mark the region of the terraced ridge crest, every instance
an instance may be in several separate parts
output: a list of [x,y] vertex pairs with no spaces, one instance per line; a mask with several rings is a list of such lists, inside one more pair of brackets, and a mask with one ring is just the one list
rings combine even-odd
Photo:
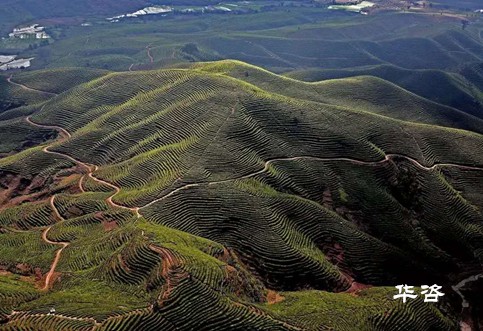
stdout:
[[[0,171],[8,175],[0,192],[11,200],[0,201],[0,264],[6,275],[0,279],[0,330],[60,328],[79,330],[193,330],[316,330],[334,328],[342,330],[391,330],[405,326],[409,318],[411,330],[454,330],[458,324],[458,305],[450,298],[437,306],[417,300],[406,306],[392,299],[395,284],[441,283],[448,294],[462,270],[475,270],[483,261],[483,193],[476,183],[483,182],[482,125],[470,115],[463,116],[456,129],[451,128],[456,110],[421,98],[379,79],[364,77],[310,84],[278,76],[241,62],[201,63],[190,69],[174,69],[143,72],[107,73],[29,106],[9,110],[11,119],[0,121],[1,126],[13,121],[50,133],[41,144],[0,159]],[[366,103],[352,101],[334,91],[346,85],[360,90],[366,85]],[[371,97],[382,90],[394,94],[394,104]],[[15,141],[29,140],[21,130]],[[55,306],[56,314],[47,314]]]

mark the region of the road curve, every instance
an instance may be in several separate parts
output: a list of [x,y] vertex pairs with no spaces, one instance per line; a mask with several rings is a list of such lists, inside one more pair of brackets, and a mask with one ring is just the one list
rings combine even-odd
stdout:
[[[128,207],[117,204],[111,200],[122,190],[118,186],[95,177],[92,173],[98,170],[98,166],[94,165],[90,165],[63,153],[50,151],[49,149],[54,143],[43,148],[43,152],[65,157],[88,170],[87,175],[96,182],[106,185],[115,190],[105,201],[111,206],[126,209],[134,212],[138,218],[142,216],[140,210],[169,197],[182,190],[203,185],[214,185],[242,179],[247,179],[267,171],[272,163],[279,161],[295,161],[305,159],[309,160],[328,161],[343,161],[361,165],[377,165],[386,162],[395,158],[403,158],[409,161],[420,169],[427,171],[431,171],[441,167],[455,167],[466,170],[475,170],[482,171],[483,167],[465,165],[450,163],[438,163],[428,167],[423,165],[413,158],[404,155],[396,154],[386,154],[383,159],[376,161],[365,161],[356,159],[339,157],[340,158],[325,158],[310,156],[302,156],[279,158],[275,158],[265,161],[262,169],[242,176],[218,181],[197,183],[188,184],[180,187],[161,197],[152,201],[141,207]],[[42,290],[48,290],[51,284],[52,278],[63,251],[70,244],[67,242],[55,242],[48,239],[48,234],[52,227],[50,225],[42,234],[42,239],[50,244],[63,246],[57,252],[45,280],[45,284]],[[71,138],[71,134],[66,130],[60,126],[48,125],[44,125],[33,122],[30,117],[26,117],[26,122],[37,127],[56,130],[60,133],[60,138],[57,142],[66,140]],[[483,278],[483,274],[479,274],[468,277],[451,288],[463,299],[462,308],[466,309],[469,305],[460,290],[469,282],[475,281],[479,278]],[[55,195],[50,199],[50,203],[55,215],[60,221],[64,221],[54,203]],[[86,175],[80,177],[79,187],[83,193],[82,182]],[[99,324],[94,319],[94,330]],[[465,323],[461,327],[468,327]],[[9,82],[16,84],[10,81],[10,76]]]
[[455,291],[462,299],[462,308],[463,310],[467,308],[469,308],[469,303],[466,299],[464,295],[462,294],[461,289],[465,287],[467,283],[474,282],[481,278],[482,280],[483,278],[483,273],[478,273],[480,274],[472,275],[464,279],[457,284],[453,286],[452,287],[453,291]]
[[[120,188],[113,184],[97,178],[92,173],[98,170],[98,166],[88,164],[72,157],[66,154],[59,152],[55,152],[48,149],[54,144],[53,143],[43,148],[44,152],[66,158],[84,168],[87,170],[87,175],[92,179],[97,182],[108,186],[114,189],[115,192],[106,199],[106,203],[111,206],[128,210],[134,212],[137,218],[141,217],[138,207],[129,207],[117,204],[112,199],[120,192]],[[57,142],[66,140],[71,138],[71,134],[63,128],[58,126],[53,126],[40,124],[33,122],[29,116],[25,118],[28,123],[37,127],[49,129],[54,129],[60,132],[61,138]],[[85,191],[82,187],[82,180],[83,176],[82,176],[79,183],[79,187],[81,187],[81,191]]]
[[44,125],[36,123],[31,120],[30,116],[27,116],[25,119],[28,124],[41,128],[48,129],[53,129],[59,132],[61,137],[60,141],[61,140],[65,140],[69,138],[71,138],[71,134],[66,130],[63,128],[59,126],[48,125]]
[[140,219],[141,215],[139,212],[140,207],[129,207],[117,204],[112,200],[119,192],[120,194],[120,188],[117,186],[101,179],[99,179],[93,176],[93,172],[97,171],[98,167],[98,166],[94,165],[94,170],[88,173],[88,176],[95,181],[101,184],[103,184],[110,187],[115,190],[114,194],[110,195],[106,200],[106,201],[111,207],[115,207],[129,210],[135,213],[138,219],[139,217]]
[[[114,193],[105,200],[111,206],[126,209],[134,212],[138,218],[142,216],[140,212],[143,208],[147,208],[155,203],[167,198],[182,190],[203,185],[213,185],[225,183],[237,180],[250,178],[259,174],[266,172],[271,164],[278,161],[295,161],[305,159],[309,160],[328,161],[343,161],[361,165],[378,165],[396,158],[403,158],[409,161],[420,169],[427,171],[431,171],[441,167],[455,167],[466,170],[475,170],[482,171],[483,167],[464,165],[452,163],[437,163],[429,167],[423,165],[413,158],[399,154],[386,154],[383,159],[376,161],[365,161],[356,159],[340,157],[336,158],[325,158],[310,156],[302,156],[279,158],[275,158],[265,161],[262,169],[239,177],[216,181],[187,184],[178,188],[163,196],[152,201],[141,207],[128,207],[117,204],[112,199],[121,191],[120,187],[106,181],[96,178],[92,173],[98,170],[98,166],[94,165],[90,165],[63,153],[50,151],[49,149],[54,143],[43,148],[43,152],[65,157],[88,170],[88,176],[95,181],[108,186],[114,189]],[[47,236],[52,226],[50,226],[43,232],[42,236],[43,240],[50,244],[63,246],[57,252],[50,270],[47,275],[44,288],[45,291],[49,288],[51,281],[62,252],[70,244],[66,242],[54,242],[49,240]],[[37,127],[57,130],[60,135],[60,142],[71,138],[71,134],[66,130],[60,126],[48,125],[44,125],[33,122],[30,117],[26,117],[26,122]],[[463,301],[462,305],[464,309],[468,307],[468,303],[460,290],[468,283],[483,277],[483,273],[468,277],[451,288],[459,295],[460,295]],[[54,204],[55,195],[49,200],[57,219],[64,220],[58,211]],[[82,181],[85,175],[80,177],[79,186],[83,192]]]
[[[173,195],[177,192],[192,187],[196,187],[202,185],[211,185],[220,184],[236,180],[245,179],[255,176],[262,173],[266,172],[271,164],[278,161],[296,161],[302,159],[324,161],[343,161],[361,165],[377,165],[386,162],[395,158],[402,158],[406,159],[422,170],[430,171],[440,167],[456,167],[467,170],[483,170],[483,167],[465,165],[450,163],[437,163],[430,167],[424,166],[416,160],[410,157],[400,154],[386,154],[383,159],[376,161],[366,161],[350,158],[341,157],[331,158],[325,158],[310,156],[302,156],[279,158],[274,158],[264,162],[264,166],[261,170],[241,176],[218,181],[187,184],[176,189],[167,194],[148,203],[140,207],[129,207],[117,204],[112,200],[116,195],[120,193],[120,187],[96,177],[92,174],[98,170],[98,166],[88,164],[63,153],[50,151],[52,144],[43,148],[44,152],[64,157],[81,166],[87,169],[90,178],[97,182],[108,186],[114,189],[114,193],[105,200],[110,206],[129,210],[135,213],[138,218],[141,217],[140,210],[148,207],[155,203],[167,198]],[[37,127],[57,130],[61,136],[60,142],[71,138],[71,134],[66,130],[60,126],[39,124],[32,121],[29,115],[25,120],[30,124]],[[79,185],[82,189],[82,176]]]
[[[51,284],[52,278],[61,256],[62,252],[69,244],[68,242],[55,242],[48,239],[48,234],[52,227],[52,225],[43,231],[42,235],[42,239],[46,242],[53,245],[58,245],[62,246],[56,253],[55,257],[52,263],[49,271],[46,276],[45,283],[43,290],[48,290]],[[50,205],[59,221],[64,221],[64,218],[61,216],[54,203],[55,195],[49,200]]]
[[247,179],[266,172],[271,164],[278,161],[295,161],[305,159],[310,160],[327,161],[343,161],[361,165],[370,165],[372,166],[381,164],[395,158],[402,158],[406,159],[422,170],[430,171],[440,167],[456,167],[467,170],[483,170],[483,167],[471,166],[449,163],[437,163],[430,167],[427,167],[421,164],[416,160],[407,156],[399,154],[386,154],[382,160],[374,161],[365,161],[356,159],[340,157],[338,158],[325,158],[310,156],[301,156],[282,158],[276,158],[265,161],[264,166],[261,170],[245,175],[218,181],[195,183],[189,184],[182,186],[159,198],[154,200],[139,208],[140,209],[146,208],[173,195],[179,191],[193,187],[196,187],[204,185],[215,185],[230,182],[236,180]]
[[[117,204],[112,199],[121,191],[120,187],[106,181],[97,178],[92,174],[99,169],[96,165],[89,165],[66,154],[58,152],[53,152],[48,149],[51,145],[43,148],[43,152],[65,157],[77,164],[88,169],[88,176],[97,182],[108,186],[114,189],[114,193],[105,200],[111,206],[129,210],[135,213],[138,218],[141,217],[140,210],[148,207],[155,203],[167,198],[173,195],[177,192],[191,187],[195,187],[203,185],[211,185],[220,184],[236,180],[244,179],[252,177],[267,171],[271,163],[279,161],[294,161],[303,159],[323,161],[345,161],[360,165],[377,165],[386,162],[395,158],[402,158],[406,159],[422,170],[430,171],[440,167],[456,167],[467,170],[483,170],[483,167],[475,166],[471,166],[452,163],[437,163],[430,167],[424,166],[415,159],[401,154],[386,154],[383,159],[376,161],[366,161],[350,158],[341,157],[331,158],[325,158],[310,156],[302,156],[279,158],[274,158],[264,162],[264,166],[261,170],[241,176],[218,181],[187,184],[176,189],[167,194],[148,203],[140,207],[129,207]],[[61,133],[61,140],[65,140],[71,137],[70,133],[60,126],[48,125],[44,125],[33,122],[30,117],[26,117],[27,122],[35,126],[43,128],[54,129]]]
[[154,62],[154,59],[152,55],[151,54],[151,45],[150,45],[146,46],[147,57],[148,56],[151,64],[152,63]]
[[28,87],[28,86],[18,83],[12,81],[13,75],[13,74],[7,78],[7,82],[11,84],[19,87],[25,90],[44,94],[54,96],[58,95],[57,93],[49,92],[36,89]]

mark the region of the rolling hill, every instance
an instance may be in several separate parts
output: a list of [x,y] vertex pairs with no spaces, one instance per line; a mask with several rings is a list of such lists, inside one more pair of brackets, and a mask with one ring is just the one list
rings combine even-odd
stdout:
[[290,77],[306,81],[317,81],[366,75],[377,77],[390,81],[416,94],[430,99],[435,102],[459,109],[465,112],[472,114],[477,117],[483,116],[483,97],[481,91],[483,87],[481,78],[478,74],[479,70],[472,70],[470,65],[462,69],[460,73],[452,73],[443,71],[426,69],[422,70],[412,70],[404,69],[389,65],[382,65],[361,69],[339,70],[306,70],[294,71],[287,74]]
[[[0,127],[13,134],[2,136],[0,150],[11,153],[0,158],[0,267],[0,330],[34,329],[109,330],[376,330],[456,330],[462,318],[459,294],[451,288],[462,279],[478,272],[483,261],[483,193],[479,184],[483,181],[483,123],[478,116],[422,97],[380,78],[361,76],[310,83],[288,78],[236,60],[181,65],[167,69],[128,72],[86,71],[81,77],[74,68],[14,75],[6,84],[5,99],[17,101],[0,113]],[[421,297],[406,304],[393,299],[395,285],[403,283],[419,285],[439,283],[447,295],[437,304],[423,302]]]

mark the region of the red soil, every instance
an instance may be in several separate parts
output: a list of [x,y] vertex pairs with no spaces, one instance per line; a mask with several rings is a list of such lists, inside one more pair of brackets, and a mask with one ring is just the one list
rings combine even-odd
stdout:
[[102,226],[103,224],[104,231],[108,232],[113,230],[119,227],[116,221],[114,220],[105,220],[103,221],[102,222]]
[[355,296],[357,296],[360,291],[372,287],[372,285],[369,285],[360,283],[353,281],[350,288],[343,292],[352,294]]
[[275,304],[281,302],[286,298],[284,297],[278,293],[272,290],[268,290],[267,297],[266,297],[268,305],[269,304]]
[[180,272],[181,266],[181,262],[169,249],[151,244],[149,248],[155,252],[161,255],[162,261],[162,272],[161,274],[166,281],[166,283],[163,290],[158,298],[158,302],[161,306],[164,301],[168,299],[173,289],[184,279],[185,279],[191,276],[185,271]]

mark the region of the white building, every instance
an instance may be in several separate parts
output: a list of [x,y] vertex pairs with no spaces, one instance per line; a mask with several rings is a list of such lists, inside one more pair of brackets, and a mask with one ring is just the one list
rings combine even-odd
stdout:
[[21,28],[15,28],[12,33],[9,34],[9,37],[12,38],[26,39],[30,38],[41,39],[47,39],[51,37],[44,31],[44,27],[37,25],[39,24],[35,24],[30,26]]

